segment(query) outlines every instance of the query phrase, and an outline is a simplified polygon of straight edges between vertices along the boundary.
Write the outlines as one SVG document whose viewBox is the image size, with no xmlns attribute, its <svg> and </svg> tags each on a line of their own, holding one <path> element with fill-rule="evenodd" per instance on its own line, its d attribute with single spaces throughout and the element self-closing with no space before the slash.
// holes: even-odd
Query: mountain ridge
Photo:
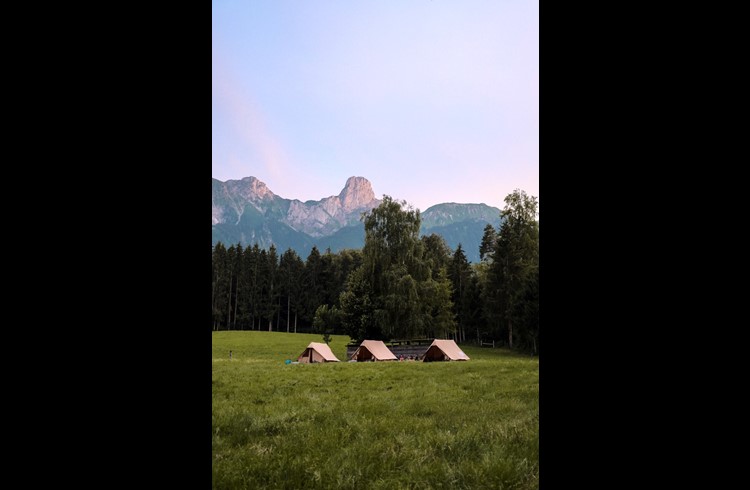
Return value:
<svg viewBox="0 0 750 490">
<path fill-rule="evenodd" d="M 331 248 L 332 253 L 344 248 L 361 248 L 364 243 L 364 226 L 360 219 L 362 214 L 378 206 L 382 200 L 376 198 L 370 182 L 366 178 L 358 176 L 349 177 L 340 193 L 317 200 L 302 200 L 282 198 L 271 191 L 266 184 L 252 175 L 238 180 L 220 181 L 212 177 L 212 245 L 218 241 L 251 245 L 257 242 L 261 248 L 268 248 L 272 244 L 282 251 L 292 247 L 300 256 L 306 257 L 313 245 L 321 249 Z M 421 235 L 436 233 L 442 236 L 453 250 L 460 242 L 470 262 L 479 261 L 478 250 L 485 224 L 489 223 L 497 227 L 500 222 L 500 210 L 483 203 L 466 204 L 451 202 L 433 205 L 420 213 L 422 220 Z"/>
</svg>

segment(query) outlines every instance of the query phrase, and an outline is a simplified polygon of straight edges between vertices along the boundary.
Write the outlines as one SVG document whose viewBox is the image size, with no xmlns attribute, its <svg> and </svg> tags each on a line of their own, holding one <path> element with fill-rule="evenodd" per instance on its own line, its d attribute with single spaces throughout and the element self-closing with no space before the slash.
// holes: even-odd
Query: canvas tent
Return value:
<svg viewBox="0 0 750 490">
<path fill-rule="evenodd" d="M 435 339 L 425 353 L 423 359 L 425 362 L 438 361 L 463 360 L 469 360 L 469 358 L 459 347 L 454 340 L 447 340 Z"/>
<path fill-rule="evenodd" d="M 297 361 L 301 363 L 340 362 L 333 353 L 328 345 L 324 343 L 311 342 L 302 354 L 298 357 Z"/>
<path fill-rule="evenodd" d="M 397 358 L 382 341 L 376 340 L 364 340 L 353 354 L 352 353 L 351 359 L 359 362 L 370 361 L 374 360 L 374 361 L 397 360 Z"/>
</svg>

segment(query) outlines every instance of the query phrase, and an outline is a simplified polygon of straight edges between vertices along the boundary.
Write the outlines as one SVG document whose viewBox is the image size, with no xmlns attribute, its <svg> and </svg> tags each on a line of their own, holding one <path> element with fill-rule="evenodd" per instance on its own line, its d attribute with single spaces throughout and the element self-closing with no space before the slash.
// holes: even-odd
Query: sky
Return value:
<svg viewBox="0 0 750 490">
<path fill-rule="evenodd" d="M 423 210 L 442 202 L 483 203 L 503 209 L 505 196 L 517 188 L 539 197 L 539 55 L 538 1 L 492 0 L 256 0 L 230 1 L 212 0 L 212 177 L 222 181 L 254 176 L 283 198 L 307 201 L 339 194 L 350 175 L 368 178 L 378 199 L 385 194 Z"/>
</svg>

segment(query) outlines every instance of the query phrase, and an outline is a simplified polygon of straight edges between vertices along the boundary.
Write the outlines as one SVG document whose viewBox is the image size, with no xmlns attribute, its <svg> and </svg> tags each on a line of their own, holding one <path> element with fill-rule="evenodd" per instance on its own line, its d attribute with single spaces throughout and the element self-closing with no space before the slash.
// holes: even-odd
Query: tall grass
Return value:
<svg viewBox="0 0 750 490">
<path fill-rule="evenodd" d="M 439 488 L 512 488 L 525 489 L 538 488 L 538 361 L 503 350 L 461 346 L 472 359 L 467 362 L 431 363 L 413 362 L 298 364 L 284 365 L 284 359 L 296 360 L 310 341 L 320 341 L 320 335 L 253 332 L 213 332 L 212 351 L 212 410 L 213 488 L 361 488 L 416 489 Z M 331 346 L 335 355 L 344 362 L 348 337 L 333 336 Z"/>
</svg>

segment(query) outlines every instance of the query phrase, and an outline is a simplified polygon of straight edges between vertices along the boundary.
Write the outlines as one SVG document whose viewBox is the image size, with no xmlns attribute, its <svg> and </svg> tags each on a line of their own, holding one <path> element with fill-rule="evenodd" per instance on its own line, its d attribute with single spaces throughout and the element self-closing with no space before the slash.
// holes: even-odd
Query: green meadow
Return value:
<svg viewBox="0 0 750 490">
<path fill-rule="evenodd" d="M 472 360 L 464 362 L 404 362 L 346 363 L 347 336 L 332 336 L 331 349 L 342 362 L 321 364 L 284 364 L 285 359 L 296 360 L 310 341 L 321 342 L 321 335 L 250 331 L 212 332 L 212 488 L 365 489 L 527 489 L 538 488 L 538 448 L 539 432 L 538 359 L 504 350 L 460 345 Z"/>
</svg>

